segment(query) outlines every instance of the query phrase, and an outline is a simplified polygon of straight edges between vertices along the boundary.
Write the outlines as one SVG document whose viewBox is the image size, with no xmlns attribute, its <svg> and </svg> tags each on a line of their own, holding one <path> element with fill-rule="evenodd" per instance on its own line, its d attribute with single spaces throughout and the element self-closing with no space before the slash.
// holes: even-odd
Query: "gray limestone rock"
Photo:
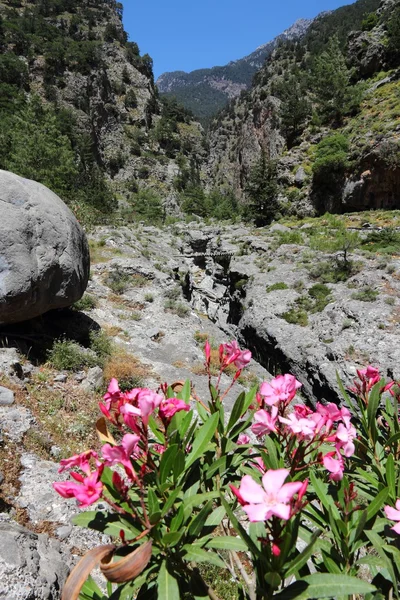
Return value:
<svg viewBox="0 0 400 600">
<path fill-rule="evenodd" d="M 81 297 L 86 287 L 89 274 L 89 254 L 87 241 L 82 229 L 72 213 L 59 197 L 44 186 L 34 181 L 28 180 L 9 172 L 0 170 L 0 203 L 2 214 L 0 229 L 0 324 L 13 323 L 30 319 L 53 309 L 69 306 Z"/>
<path fill-rule="evenodd" d="M 14 392 L 11 390 L 2 386 L 0 386 L 0 406 L 9 406 L 13 404 L 14 402 Z"/>
<path fill-rule="evenodd" d="M 0 514 L 0 600 L 58 600 L 60 596 L 60 591 L 68 575 L 69 570 L 68 566 L 69 558 L 67 554 L 63 552 L 59 541 L 44 534 L 37 535 L 14 522 L 4 514 Z"/>
</svg>

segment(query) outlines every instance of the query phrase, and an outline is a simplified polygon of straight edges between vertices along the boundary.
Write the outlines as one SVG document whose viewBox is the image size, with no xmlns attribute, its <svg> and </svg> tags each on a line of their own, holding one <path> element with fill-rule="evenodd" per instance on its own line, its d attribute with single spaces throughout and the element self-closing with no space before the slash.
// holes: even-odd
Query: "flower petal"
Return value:
<svg viewBox="0 0 400 600">
<path fill-rule="evenodd" d="M 243 509 L 247 514 L 251 522 L 255 522 L 264 521 L 268 518 L 268 512 L 270 512 L 266 506 L 262 504 L 249 504 L 245 506 L 244 505 Z"/>
<path fill-rule="evenodd" d="M 260 504 L 265 502 L 266 496 L 264 491 L 260 485 L 255 482 L 251 476 L 246 475 L 242 478 L 239 490 L 242 498 L 249 503 L 253 503 Z"/>
<path fill-rule="evenodd" d="M 265 490 L 268 494 L 272 494 L 276 495 L 283 484 L 290 472 L 286 469 L 280 469 L 276 470 L 270 470 L 266 472 L 262 479 L 263 485 Z"/>
<path fill-rule="evenodd" d="M 302 486 L 302 482 L 294 482 L 288 483 L 283 485 L 281 489 L 278 491 L 277 496 L 278 501 L 285 503 L 289 502 L 296 493 L 300 490 Z"/>
</svg>

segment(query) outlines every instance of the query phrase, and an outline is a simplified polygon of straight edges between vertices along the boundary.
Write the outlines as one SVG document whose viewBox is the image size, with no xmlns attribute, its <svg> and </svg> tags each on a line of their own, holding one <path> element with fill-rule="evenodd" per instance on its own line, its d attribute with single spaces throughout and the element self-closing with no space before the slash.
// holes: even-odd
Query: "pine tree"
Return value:
<svg viewBox="0 0 400 600">
<path fill-rule="evenodd" d="M 340 48 L 338 37 L 333 37 L 330 41 L 326 50 L 319 55 L 315 61 L 312 76 L 312 85 L 319 114 L 325 122 L 333 121 L 339 124 L 342 120 L 344 115 L 354 111 L 358 107 L 360 100 L 360 96 L 359 89 L 351 84 L 352 71 L 347 68 L 344 56 Z"/>
<path fill-rule="evenodd" d="M 252 169 L 249 176 L 246 188 L 246 192 L 249 200 L 248 211 L 250 216 L 254 221 L 257 226 L 264 226 L 272 221 L 279 209 L 278 200 L 277 167 L 275 162 L 267 160 L 265 152 L 263 151 L 259 160 Z"/>
</svg>

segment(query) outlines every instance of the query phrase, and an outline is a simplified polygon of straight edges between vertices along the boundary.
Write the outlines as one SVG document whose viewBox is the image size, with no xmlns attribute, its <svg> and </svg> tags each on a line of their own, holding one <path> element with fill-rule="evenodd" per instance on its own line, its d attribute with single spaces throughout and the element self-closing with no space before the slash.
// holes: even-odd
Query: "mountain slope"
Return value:
<svg viewBox="0 0 400 600">
<path fill-rule="evenodd" d="M 174 96 L 202 122 L 207 123 L 211 117 L 226 105 L 227 101 L 240 95 L 240 93 L 250 87 L 255 74 L 263 65 L 265 61 L 272 53 L 276 46 L 284 41 L 299 38 L 305 33 L 313 20 L 300 19 L 295 24 L 271 41 L 261 46 L 249 55 L 241 59 L 231 62 L 224 66 L 219 66 L 208 69 L 200 69 L 187 73 L 179 71 L 164 73 L 157 79 L 156 84 L 161 94 L 166 94 Z"/>
<path fill-rule="evenodd" d="M 373 208 L 400 208 L 400 156 L 399 67 L 400 7 L 395 1 L 360 0 L 315 20 L 304 37 L 299 42 L 289 42 L 278 47 L 257 76 L 251 90 L 231 103 L 211 124 L 209 135 L 210 152 L 207 173 L 211 182 L 223 189 L 232 188 L 242 201 L 258 204 L 257 211 L 270 209 L 270 214 L 286 213 L 309 214 L 328 211 L 335 212 Z"/>
<path fill-rule="evenodd" d="M 141 56 L 137 44 L 129 41 L 122 24 L 122 4 L 113 0 L 3 0 L 0 5 L 0 167 L 37 180 L 47 185 L 67 201 L 80 218 L 86 221 L 113 211 L 122 200 L 133 214 L 150 202 L 155 205 L 175 191 L 173 181 L 181 170 L 175 159 L 180 155 L 179 164 L 184 164 L 202 152 L 202 129 L 173 103 L 159 100 L 154 84 L 151 58 L 147 55 Z"/>
</svg>

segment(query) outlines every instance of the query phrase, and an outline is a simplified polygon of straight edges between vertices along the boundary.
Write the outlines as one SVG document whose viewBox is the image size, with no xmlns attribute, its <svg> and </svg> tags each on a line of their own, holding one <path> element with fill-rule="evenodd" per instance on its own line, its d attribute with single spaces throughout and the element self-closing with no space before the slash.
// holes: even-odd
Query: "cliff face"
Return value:
<svg viewBox="0 0 400 600">
<path fill-rule="evenodd" d="M 141 56 L 137 44 L 129 41 L 122 24 L 122 5 L 114 0 L 85 1 L 59 0 L 50 3 L 46 0 L 6 0 L 0 4 L 0 110 L 4 108 L 10 88 L 14 107 L 8 112 L 15 115 L 15 98 L 22 115 L 34 96 L 58 116 L 65 110 L 72 126 L 64 128 L 77 163 L 94 163 L 108 181 L 109 186 L 123 198 L 141 189 L 150 189 L 164 197 L 174 192 L 173 180 L 181 171 L 175 160 L 180 153 L 180 165 L 191 160 L 193 154 L 203 153 L 201 127 L 184 114 L 175 113 L 158 99 L 158 93 L 154 83 L 151 58 L 147 55 Z M 14 63 L 23 74 L 20 79 L 10 74 L 6 66 Z M 1 166 L 6 167 L 10 159 L 3 144 L 0 157 Z"/>
<path fill-rule="evenodd" d="M 207 172 L 209 179 L 221 187 L 233 187 L 237 196 L 246 202 L 249 177 L 262 156 L 276 164 L 278 198 L 281 212 L 304 214 L 329 211 L 338 212 L 376 208 L 400 208 L 400 155 L 399 150 L 400 114 L 398 110 L 399 84 L 399 54 L 390 49 L 391 29 L 397 17 L 398 5 L 390 1 L 378 3 L 362 0 L 316 19 L 301 41 L 279 45 L 256 78 L 256 82 L 248 93 L 232 102 L 211 124 L 209 135 L 210 152 Z M 350 27 L 359 28 L 358 32 L 350 32 Z M 327 79 L 330 72 L 336 74 Z"/>
<path fill-rule="evenodd" d="M 265 61 L 272 53 L 278 44 L 284 41 L 297 39 L 303 36 L 311 24 L 313 20 L 300 19 L 292 26 L 271 41 L 262 45 L 246 57 L 231 62 L 224 66 L 218 66 L 208 69 L 200 69 L 188 73 L 181 71 L 163 73 L 156 81 L 157 86 L 161 94 L 168 94 L 174 96 L 202 122 L 207 123 L 221 109 L 225 106 L 228 101 L 239 96 L 242 92 L 250 88 L 255 74 L 263 65 Z"/>
</svg>

